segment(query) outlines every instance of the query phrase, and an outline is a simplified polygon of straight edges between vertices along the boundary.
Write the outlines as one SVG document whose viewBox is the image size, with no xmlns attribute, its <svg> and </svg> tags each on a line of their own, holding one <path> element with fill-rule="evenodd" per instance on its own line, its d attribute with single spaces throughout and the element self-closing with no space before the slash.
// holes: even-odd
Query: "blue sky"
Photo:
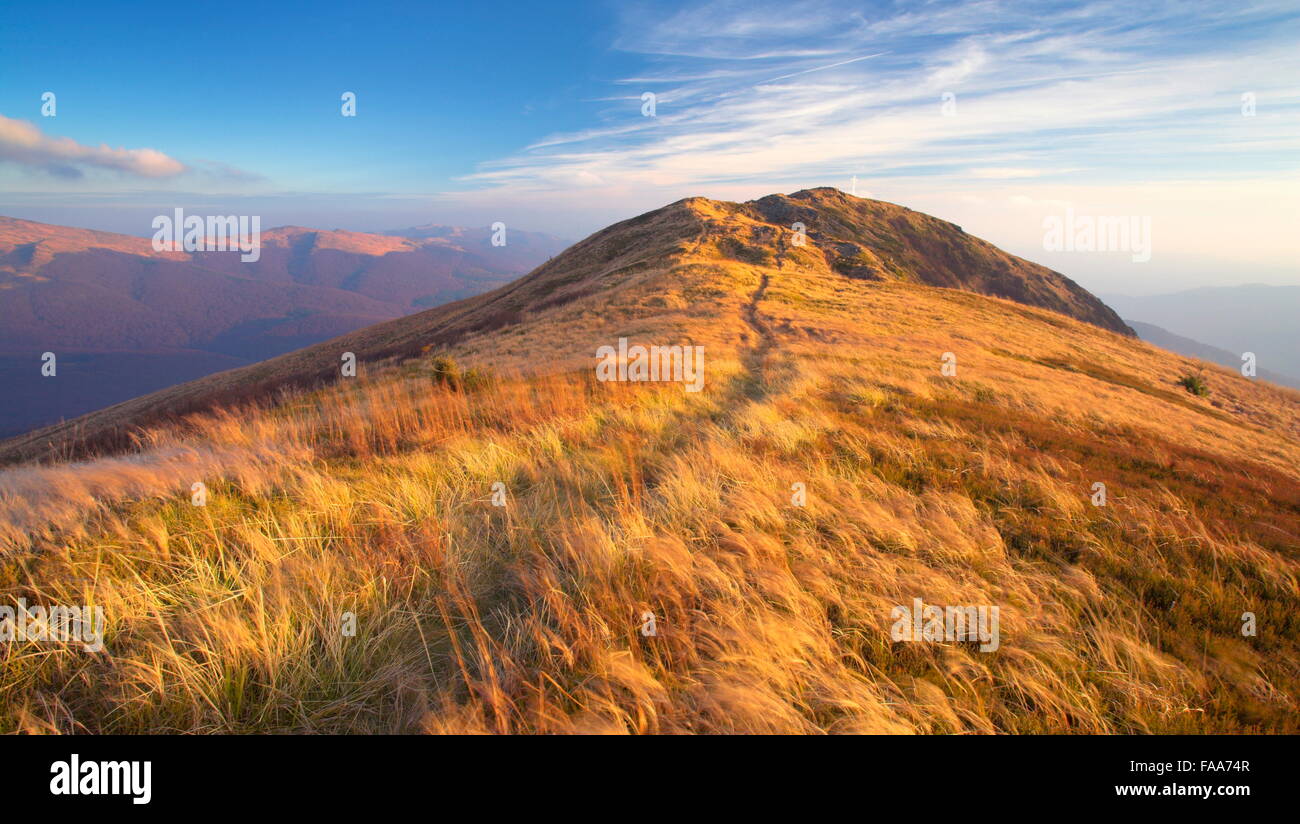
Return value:
<svg viewBox="0 0 1300 824">
<path fill-rule="evenodd" d="M 189 14 L 173 4 L 13 4 L 0 13 L 0 214 L 147 235 L 151 217 L 174 209 L 263 215 L 263 223 L 378 230 L 428 222 L 482 225 L 496 220 L 576 238 L 612 222 L 692 194 L 732 200 L 826 184 L 937 214 L 1016 253 L 1058 268 L 1094 290 L 1137 293 L 1241 282 L 1300 283 L 1300 48 L 1300 2 L 871 3 L 828 1 L 541 4 L 227 4 Z M 1151 217 L 1153 259 L 1136 264 L 1124 253 L 1054 253 L 1042 249 L 1043 219 L 1069 208 L 1081 215 Z M 340 116 L 340 94 L 357 94 L 357 117 Z M 56 93 L 57 116 L 41 116 L 41 94 Z M 643 116 L 642 94 L 656 94 L 655 117 Z M 1245 94 L 1254 95 L 1254 116 L 1242 114 Z"/>
</svg>

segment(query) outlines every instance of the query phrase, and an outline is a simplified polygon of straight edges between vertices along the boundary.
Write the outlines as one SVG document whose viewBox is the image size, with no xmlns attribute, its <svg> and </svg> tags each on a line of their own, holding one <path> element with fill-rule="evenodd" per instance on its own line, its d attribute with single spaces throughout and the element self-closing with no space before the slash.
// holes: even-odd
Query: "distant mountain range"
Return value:
<svg viewBox="0 0 1300 824">
<path fill-rule="evenodd" d="M 260 260 L 242 263 L 237 252 L 154 252 L 150 239 L 0 217 L 0 386 L 0 438 L 218 371 L 256 362 L 378 322 L 494 289 L 524 274 L 568 245 L 556 237 L 510 229 L 504 246 L 492 246 L 490 229 L 425 226 L 379 234 L 283 227 L 262 231 Z M 60 381 L 42 377 L 40 357 L 54 351 Z"/>
<path fill-rule="evenodd" d="M 1260 377 L 1266 371 L 1276 376 L 1272 380 L 1296 387 L 1300 380 L 1300 286 L 1275 286 L 1255 284 L 1231 287 L 1209 287 L 1151 296 L 1102 295 L 1103 300 L 1124 318 L 1162 330 L 1164 334 L 1150 330 L 1151 338 L 1138 327 L 1134 327 L 1145 340 L 1175 351 L 1224 364 L 1235 370 L 1241 366 L 1241 355 L 1247 351 L 1255 353 Z M 1213 356 L 1187 347 L 1195 343 L 1218 351 Z"/>
<path fill-rule="evenodd" d="M 1240 353 L 1235 353 L 1175 334 L 1152 324 L 1126 319 L 1126 323 L 1136 331 L 1141 339 L 1174 352 L 1219 364 L 1235 371 L 1239 371 L 1243 363 Z M 1256 377 L 1276 383 L 1300 389 L 1300 378 L 1257 367 Z"/>
</svg>

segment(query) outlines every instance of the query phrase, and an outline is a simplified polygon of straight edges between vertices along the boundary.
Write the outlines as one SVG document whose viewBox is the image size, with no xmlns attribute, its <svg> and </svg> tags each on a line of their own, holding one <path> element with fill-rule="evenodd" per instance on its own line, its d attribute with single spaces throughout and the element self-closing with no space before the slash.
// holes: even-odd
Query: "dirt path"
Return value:
<svg viewBox="0 0 1300 824">
<path fill-rule="evenodd" d="M 770 326 L 760 313 L 759 304 L 764 299 L 770 284 L 770 275 L 759 270 L 760 280 L 759 285 L 751 297 L 742 314 L 745 321 L 756 334 L 758 342 L 746 357 L 747 365 L 756 378 L 761 380 L 763 361 L 768 352 L 775 346 L 775 339 Z M 783 234 L 779 234 L 777 240 L 778 249 L 776 257 L 776 268 L 783 271 L 786 248 L 786 240 Z"/>
<path fill-rule="evenodd" d="M 759 305 L 765 297 L 771 281 L 770 275 L 760 270 L 755 270 L 759 277 L 759 284 L 741 313 L 742 318 L 752 331 L 756 341 L 741 357 L 751 381 L 751 388 L 745 393 L 752 399 L 758 399 L 768 394 L 766 367 L 767 356 L 775 346 L 776 342 L 769 323 L 760 313 Z M 785 247 L 784 237 L 778 240 L 779 245 L 776 261 L 778 270 L 783 268 Z"/>
<path fill-rule="evenodd" d="M 749 325 L 756 335 L 758 342 L 751 350 L 748 357 L 765 355 L 775 345 L 769 326 L 759 313 L 758 306 L 763 299 L 770 282 L 770 277 L 765 273 L 760 273 L 760 284 L 752 296 L 750 301 L 744 308 L 742 315 L 745 321 Z"/>
</svg>

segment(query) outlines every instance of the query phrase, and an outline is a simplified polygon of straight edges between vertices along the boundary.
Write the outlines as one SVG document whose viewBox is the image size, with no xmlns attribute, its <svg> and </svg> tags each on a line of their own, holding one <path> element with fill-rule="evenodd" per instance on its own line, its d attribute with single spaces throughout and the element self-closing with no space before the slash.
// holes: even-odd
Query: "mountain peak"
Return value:
<svg viewBox="0 0 1300 824">
<path fill-rule="evenodd" d="M 832 202 L 852 199 L 857 200 L 864 200 L 868 198 L 859 198 L 834 187 L 815 187 L 801 190 L 785 196 L 795 200 L 822 201 Z M 782 197 L 782 195 L 774 194 L 766 197 Z"/>
<path fill-rule="evenodd" d="M 602 237 L 616 230 L 637 231 L 650 223 L 662 224 L 659 231 L 672 230 L 669 215 L 686 214 L 692 218 L 676 228 L 698 253 L 707 248 L 720 258 L 757 264 L 784 261 L 848 279 L 877 282 L 903 282 L 969 291 L 1055 311 L 1124 335 L 1134 334 L 1114 311 L 1063 274 L 1012 255 L 968 233 L 953 223 L 885 201 L 857 197 L 831 187 L 820 187 L 787 194 L 771 194 L 742 204 L 699 197 L 686 198 L 660 210 L 620 223 L 596 235 Z M 710 239 L 707 245 L 692 236 L 697 233 Z"/>
</svg>

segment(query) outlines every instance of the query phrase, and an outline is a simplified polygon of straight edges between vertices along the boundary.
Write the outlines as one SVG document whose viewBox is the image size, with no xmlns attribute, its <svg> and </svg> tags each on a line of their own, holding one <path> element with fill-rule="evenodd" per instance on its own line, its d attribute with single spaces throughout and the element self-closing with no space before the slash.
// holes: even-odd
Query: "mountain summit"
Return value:
<svg viewBox="0 0 1300 824">
<path fill-rule="evenodd" d="M 1044 308 L 1126 335 L 1134 334 L 1113 310 L 1064 275 L 1009 254 L 947 222 L 895 204 L 852 196 L 832 188 L 816 188 L 787 195 L 773 194 L 745 204 L 691 197 L 611 226 L 586 239 L 496 296 L 490 305 L 522 311 L 567 300 L 574 295 L 617 286 L 627 274 L 649 260 L 712 261 L 768 266 L 780 264 L 815 276 L 885 284 L 898 283 L 959 289 Z"/>
</svg>

